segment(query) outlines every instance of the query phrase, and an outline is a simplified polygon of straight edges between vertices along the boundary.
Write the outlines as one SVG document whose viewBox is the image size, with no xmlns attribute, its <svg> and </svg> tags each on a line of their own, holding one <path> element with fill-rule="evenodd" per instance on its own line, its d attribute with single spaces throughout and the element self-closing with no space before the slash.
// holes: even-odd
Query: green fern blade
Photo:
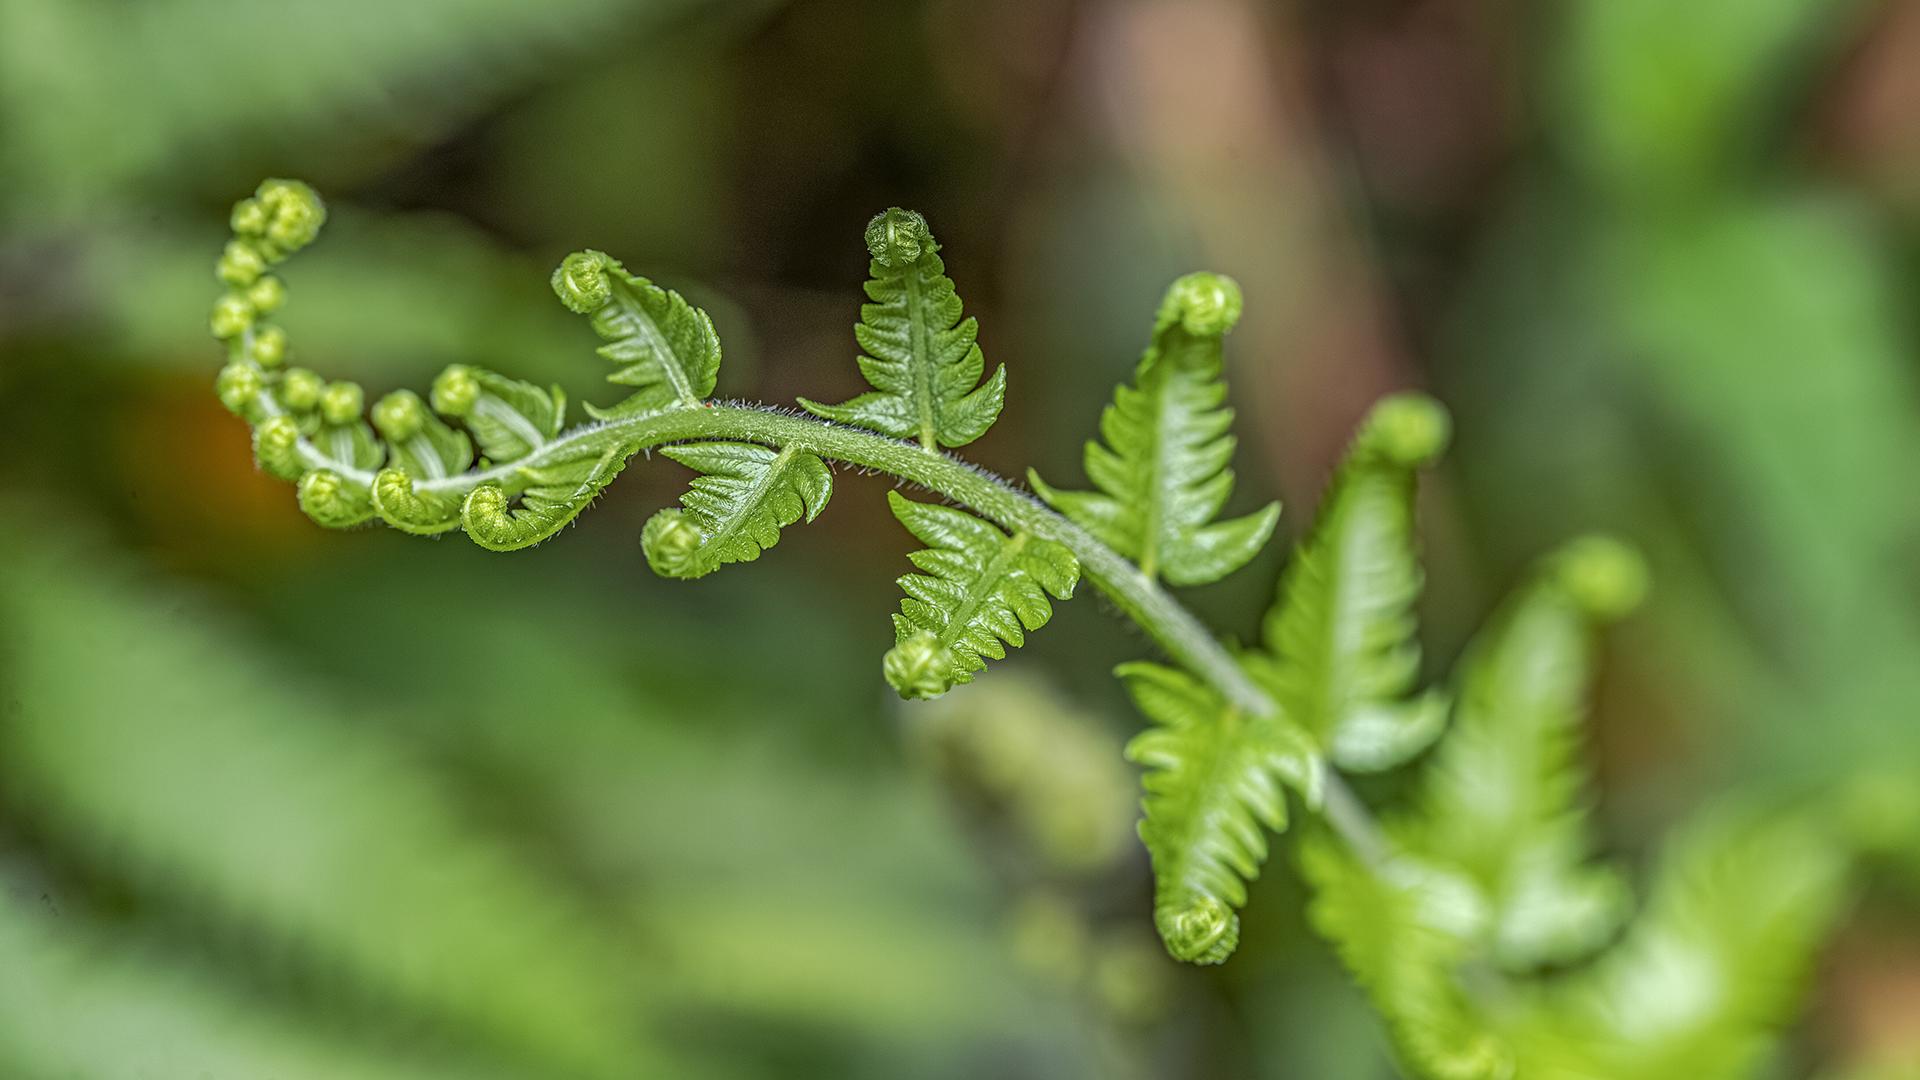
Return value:
<svg viewBox="0 0 1920 1080">
<path fill-rule="evenodd" d="M 1287 822 L 1282 780 L 1316 796 L 1319 765 L 1309 740 L 1284 720 L 1250 716 L 1226 702 L 1217 692 L 1184 672 L 1156 664 L 1137 661 L 1115 671 L 1138 707 L 1155 724 L 1128 743 L 1127 757 L 1146 768 L 1139 834 L 1152 859 L 1156 882 L 1155 922 L 1171 956 L 1201 965 L 1223 962 L 1238 945 L 1238 909 L 1246 903 L 1246 883 L 1256 877 L 1267 855 L 1266 831 L 1283 831 Z"/>
<path fill-rule="evenodd" d="M 789 447 L 779 450 L 749 443 L 709 442 L 662 448 L 661 454 L 701 473 L 681 500 L 684 509 L 661 510 L 647 523 L 642 540 L 644 553 L 655 572 L 665 577 L 698 578 L 730 563 L 752 561 L 778 541 L 781 529 L 803 519 L 811 523 L 826 506 L 832 491 L 832 471 L 820 457 Z"/>
<path fill-rule="evenodd" d="M 713 393 L 722 356 L 720 342 L 708 316 L 676 293 L 626 271 L 619 261 L 601 252 L 589 250 L 570 254 L 552 274 L 552 288 L 567 308 L 588 316 L 591 327 L 607 343 L 598 350 L 602 356 L 620 366 L 608 381 L 637 388 L 630 397 L 607 410 L 589 408 L 590 415 L 605 419 L 642 414 L 670 407 L 696 405 Z"/>
<path fill-rule="evenodd" d="M 1619 947 L 1568 984 L 1557 987 L 1515 1025 L 1515 1039 L 1523 1049 L 1522 1075 L 1558 1080 L 1632 1076 L 1658 1080 L 1735 1080 L 1752 1075 L 1775 1046 L 1801 994 L 1815 951 L 1839 914 L 1847 893 L 1845 846 L 1798 814 L 1764 814 L 1724 808 L 1711 812 L 1668 846 L 1649 904 Z"/>
<path fill-rule="evenodd" d="M 543 391 L 535 385 L 465 365 L 451 365 L 436 379 L 432 392 L 433 409 L 462 423 L 481 453 L 495 464 L 517 461 L 545 447 L 558 436 L 564 422 L 565 397 L 558 387 Z"/>
<path fill-rule="evenodd" d="M 1397 853 L 1379 867 L 1363 864 L 1346 847 L 1325 832 L 1313 832 L 1299 846 L 1300 871 L 1315 891 L 1307 915 L 1315 930 L 1329 940 L 1384 1018 L 1408 1074 L 1438 1080 L 1508 1080 L 1517 1076 L 1546 1080 L 1529 1071 L 1516 1071 L 1516 1050 L 1464 991 L 1457 976 L 1486 912 L 1475 886 L 1456 873 Z"/>
<path fill-rule="evenodd" d="M 962 317 L 963 306 L 923 217 L 894 207 L 875 217 L 868 227 L 866 239 L 873 258 L 865 290 L 872 303 L 863 305 L 855 336 L 863 351 L 857 364 L 873 390 L 836 405 L 800 398 L 800 406 L 822 418 L 863 427 L 900 439 L 917 441 L 927 448 L 962 446 L 982 436 L 997 418 L 1005 402 L 1005 367 L 1001 366 L 982 384 L 985 362 L 977 340 L 977 321 Z"/>
<path fill-rule="evenodd" d="M 1120 386 L 1100 419 L 1101 440 L 1087 443 L 1083 464 L 1095 491 L 1062 491 L 1029 474 L 1042 499 L 1139 565 L 1145 573 L 1181 586 L 1214 582 L 1245 565 L 1266 544 L 1279 517 L 1277 503 L 1231 521 L 1210 524 L 1232 494 L 1232 411 L 1224 407 L 1222 340 L 1239 316 L 1241 294 L 1229 278 L 1203 273 L 1184 276 L 1169 289 L 1156 324 L 1152 343 L 1136 369 L 1133 384 Z"/>
<path fill-rule="evenodd" d="M 1443 695 L 1413 693 L 1421 659 L 1414 608 L 1424 581 L 1414 532 L 1415 473 L 1438 457 L 1447 437 L 1447 416 L 1435 402 L 1418 395 L 1398 395 L 1378 404 L 1368 417 L 1323 500 L 1312 528 L 1282 577 L 1278 600 L 1265 619 L 1264 638 L 1271 660 L 1259 672 L 1290 717 L 1317 740 L 1340 768 L 1356 771 L 1376 771 L 1400 765 L 1426 749 L 1442 732 L 1447 706 Z"/>
<path fill-rule="evenodd" d="M 1579 757 L 1580 724 L 1593 677 L 1596 622 L 1625 612 L 1642 592 L 1644 573 L 1636 556 L 1613 542 L 1590 538 L 1568 546 L 1495 619 L 1468 650 L 1458 687 L 1454 729 L 1440 745 L 1426 775 L 1417 818 L 1407 824 L 1410 847 L 1461 868 L 1484 890 L 1495 910 L 1492 951 L 1502 966 L 1517 970 L 1570 962 L 1592 951 L 1616 930 L 1627 906 L 1626 888 L 1614 873 L 1586 865 L 1594 847 L 1585 818 L 1586 775 Z"/>
<path fill-rule="evenodd" d="M 510 470 L 504 481 L 479 484 L 467 496 L 461 509 L 461 524 L 472 541 L 489 550 L 508 551 L 528 547 L 550 538 L 581 514 L 625 466 L 633 451 L 629 446 L 582 437 L 571 441 L 564 453 L 550 452 L 539 466 L 523 466 Z"/>
<path fill-rule="evenodd" d="M 888 681 L 903 698 L 937 697 L 956 684 L 967 682 L 992 659 L 1003 658 L 1006 646 L 1023 645 L 1026 633 L 1043 627 L 1052 617 L 1051 599 L 1070 600 L 1079 578 L 1079 562 L 1064 545 L 1023 532 L 1010 535 L 989 523 L 957 509 L 914 502 L 889 491 L 889 504 L 896 518 L 927 547 L 908 556 L 921 572 L 898 579 L 907 596 L 894 618 L 897 642 L 882 666 Z"/>
</svg>

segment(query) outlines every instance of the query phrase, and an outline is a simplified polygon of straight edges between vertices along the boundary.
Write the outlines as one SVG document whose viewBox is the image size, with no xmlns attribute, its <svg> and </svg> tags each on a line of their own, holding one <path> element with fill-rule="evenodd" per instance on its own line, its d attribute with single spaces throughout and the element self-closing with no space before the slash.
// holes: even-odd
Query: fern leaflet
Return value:
<svg viewBox="0 0 1920 1080">
<path fill-rule="evenodd" d="M 619 261 L 601 252 L 589 250 L 570 254 L 553 273 L 551 283 L 556 294 L 569 309 L 588 316 L 595 333 L 607 342 L 598 352 L 622 367 L 608 378 L 613 383 L 639 388 L 628 398 L 606 411 L 589 407 L 587 412 L 601 420 L 646 413 L 673 406 L 695 406 L 713 393 L 721 360 L 721 345 L 708 316 L 676 293 L 627 272 Z"/>
<path fill-rule="evenodd" d="M 1636 604 L 1644 586 L 1644 572 L 1636 555 L 1611 540 L 1589 538 L 1570 545 L 1495 620 L 1470 649 L 1461 678 L 1455 728 L 1439 748 L 1427 774 L 1417 819 L 1406 823 L 1410 848 L 1460 868 L 1483 890 L 1494 912 L 1492 950 L 1497 962 L 1512 970 L 1570 962 L 1598 946 L 1616 928 L 1627 904 L 1625 887 L 1614 872 L 1586 865 L 1591 849 L 1582 802 L 1586 781 L 1578 756 L 1579 725 L 1592 674 L 1594 621 L 1619 615 Z"/>
<path fill-rule="evenodd" d="M 969 682 L 985 665 L 984 657 L 1003 658 L 1005 645 L 1021 646 L 1026 633 L 1044 626 L 1053 613 L 1048 597 L 1069 600 L 1079 579 L 1079 562 L 1067 547 L 1022 531 L 1009 535 L 996 526 L 957 509 L 914 502 L 889 491 L 890 508 L 907 530 L 929 547 L 909 555 L 921 573 L 902 576 L 898 582 L 907 595 L 894 619 L 897 641 L 882 665 L 887 680 L 903 698 L 937 697 L 956 684 Z"/>
<path fill-rule="evenodd" d="M 940 249 L 921 215 L 894 207 L 873 218 L 865 235 L 872 259 L 866 293 L 874 303 L 863 305 L 855 335 L 864 352 L 857 364 L 874 390 L 834 406 L 800 398 L 800 405 L 816 415 L 920 443 L 926 449 L 961 446 L 980 437 L 999 416 L 1005 397 L 1005 365 L 1001 365 L 983 385 L 984 357 L 977 343 L 977 321 L 962 317 L 962 303 L 938 253 Z"/>
<path fill-rule="evenodd" d="M 1423 579 L 1414 536 L 1415 470 L 1435 459 L 1447 439 L 1447 417 L 1437 404 L 1417 394 L 1384 399 L 1370 414 L 1326 496 L 1311 531 L 1291 559 L 1280 585 L 1280 599 L 1266 617 L 1264 634 L 1269 653 L 1255 667 L 1291 720 L 1314 738 L 1339 767 L 1370 772 L 1399 765 L 1425 749 L 1441 732 L 1447 711 L 1444 696 L 1434 693 L 1409 696 L 1419 668 L 1420 651 L 1412 609 Z"/>
<path fill-rule="evenodd" d="M 661 454 L 702 473 L 681 498 L 684 509 L 665 509 L 653 515 L 642 534 L 643 550 L 653 570 L 665 577 L 698 578 L 728 563 L 751 561 L 777 542 L 780 529 L 803 518 L 810 523 L 825 507 L 832 492 L 831 470 L 818 456 L 789 447 L 777 450 L 751 443 L 709 442 L 662 448 Z"/>
<path fill-rule="evenodd" d="M 1139 834 L 1152 859 L 1156 881 L 1155 923 L 1170 953 L 1180 960 L 1205 964 L 1222 963 L 1238 945 L 1238 908 L 1246 903 L 1246 882 L 1256 877 L 1268 851 L 1264 830 L 1283 831 L 1287 818 L 1281 780 L 1289 781 L 1316 801 L 1321 767 L 1310 739 L 1282 718 L 1253 716 L 1225 701 L 1218 692 L 1183 672 L 1154 663 L 1134 662 L 1116 670 L 1139 710 L 1155 723 L 1128 744 L 1127 757 L 1147 768 Z"/>
<path fill-rule="evenodd" d="M 1234 415 L 1224 402 L 1222 339 L 1238 320 L 1243 300 L 1231 278 L 1196 272 L 1180 279 L 1168 290 L 1157 317 L 1152 343 L 1137 367 L 1133 385 L 1119 387 L 1099 423 L 1105 445 L 1089 440 L 1083 457 L 1086 473 L 1098 491 L 1057 491 L 1030 470 L 1031 484 L 1046 502 L 1140 565 L 1141 571 L 1180 586 L 1213 582 L 1240 568 L 1264 546 L 1279 519 L 1277 502 L 1244 517 L 1209 524 L 1230 496 L 1234 477 L 1228 466 L 1236 442 L 1228 432 Z"/>
</svg>

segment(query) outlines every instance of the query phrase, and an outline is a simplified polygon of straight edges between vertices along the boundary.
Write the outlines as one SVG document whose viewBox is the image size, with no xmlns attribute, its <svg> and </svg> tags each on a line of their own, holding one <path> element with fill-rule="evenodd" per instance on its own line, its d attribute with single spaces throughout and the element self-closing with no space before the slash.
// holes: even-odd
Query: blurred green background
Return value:
<svg viewBox="0 0 1920 1080">
<path fill-rule="evenodd" d="M 1197 266 L 1237 276 L 1249 306 L 1230 348 L 1247 506 L 1277 491 L 1297 533 L 1351 424 L 1382 391 L 1421 385 L 1454 409 L 1460 437 L 1424 504 L 1431 582 L 1423 614 L 1437 670 L 1531 557 L 1572 532 L 1603 528 L 1643 545 L 1656 567 L 1655 602 L 1615 634 L 1592 731 L 1608 842 L 1631 859 L 1709 794 L 1843 793 L 1879 822 L 1920 801 L 1920 395 L 1920 0 L 1132 0 L 1128 2 L 511 0 L 0 0 L 0 1076 L 29 1078 L 795 1077 L 1391 1077 L 1378 1025 L 1297 916 L 1299 887 L 1283 854 L 1258 884 L 1241 953 L 1223 969 L 1180 969 L 1158 950 L 1122 741 L 1137 726 L 1105 672 L 1143 647 L 1094 600 L 1073 604 L 1017 658 L 942 704 L 901 709 L 877 676 L 907 542 L 869 480 L 763 560 L 691 586 L 652 578 L 638 553 L 639 527 L 686 479 L 670 462 L 633 468 L 575 529 L 515 557 L 383 531 L 323 533 L 250 461 L 246 429 L 215 402 L 205 316 L 228 206 L 267 174 L 306 178 L 331 201 L 329 232 L 291 271 L 287 324 L 303 363 L 383 393 L 465 360 L 609 401 L 589 334 L 552 300 L 544 275 L 569 249 L 601 247 L 709 309 L 728 349 L 721 393 L 777 402 L 851 394 L 863 223 L 891 203 L 924 211 L 1011 390 L 1004 420 L 971 451 L 988 468 L 1069 476 L 1111 386 L 1131 369 L 1164 283 Z M 1896 832 L 1849 927 L 1827 954 L 1783 1075 L 1920 1054 L 1920 844 Z M 1192 597 L 1226 634 L 1251 632 L 1280 557 Z"/>
</svg>

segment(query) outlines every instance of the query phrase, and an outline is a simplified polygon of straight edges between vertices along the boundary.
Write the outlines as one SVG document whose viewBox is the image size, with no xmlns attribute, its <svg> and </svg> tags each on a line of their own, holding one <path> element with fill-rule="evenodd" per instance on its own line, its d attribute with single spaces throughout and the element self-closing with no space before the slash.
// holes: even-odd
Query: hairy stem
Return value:
<svg viewBox="0 0 1920 1080">
<path fill-rule="evenodd" d="M 1210 684 L 1236 707 L 1254 716 L 1273 716 L 1278 706 L 1247 675 L 1232 655 L 1193 614 L 1140 568 L 1076 524 L 1010 483 L 947 453 L 878 434 L 750 403 L 711 402 L 575 428 L 511 465 L 418 483 L 419 490 L 458 494 L 483 482 L 510 480 L 519 469 L 539 467 L 548 456 L 585 442 L 630 454 L 663 444 L 687 441 L 734 440 L 813 453 L 821 458 L 887 473 L 919 485 L 968 508 L 1012 533 L 1023 532 L 1064 545 L 1079 559 L 1083 573 L 1175 662 Z M 1325 818 L 1363 858 L 1382 858 L 1382 841 L 1364 806 L 1330 769 L 1325 777 Z M 302 452 L 356 482 L 370 482 L 371 477 L 328 460 L 303 441 Z"/>
</svg>

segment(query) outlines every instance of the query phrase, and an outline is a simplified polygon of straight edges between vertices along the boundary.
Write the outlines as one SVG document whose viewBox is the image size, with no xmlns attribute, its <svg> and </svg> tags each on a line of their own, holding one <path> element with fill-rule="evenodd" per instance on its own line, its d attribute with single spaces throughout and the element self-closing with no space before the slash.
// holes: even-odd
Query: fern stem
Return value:
<svg viewBox="0 0 1920 1080">
<path fill-rule="evenodd" d="M 631 453 L 662 444 L 690 440 L 736 440 L 807 452 L 848 465 L 872 469 L 915 483 L 979 514 L 1015 534 L 1023 532 L 1067 546 L 1079 560 L 1084 574 L 1176 663 L 1212 685 L 1230 702 L 1253 716 L 1271 716 L 1278 707 L 1204 625 L 1150 575 L 1079 526 L 1011 483 L 948 453 L 865 431 L 752 403 L 718 402 L 697 408 L 677 408 L 576 430 L 561 436 L 549 448 L 580 439 L 604 440 Z M 1360 858 L 1374 864 L 1385 860 L 1385 846 L 1367 808 L 1330 768 L 1324 776 L 1324 818 Z M 454 488 L 478 473 L 432 485 Z M 516 465 L 538 467 L 541 450 Z"/>
</svg>

